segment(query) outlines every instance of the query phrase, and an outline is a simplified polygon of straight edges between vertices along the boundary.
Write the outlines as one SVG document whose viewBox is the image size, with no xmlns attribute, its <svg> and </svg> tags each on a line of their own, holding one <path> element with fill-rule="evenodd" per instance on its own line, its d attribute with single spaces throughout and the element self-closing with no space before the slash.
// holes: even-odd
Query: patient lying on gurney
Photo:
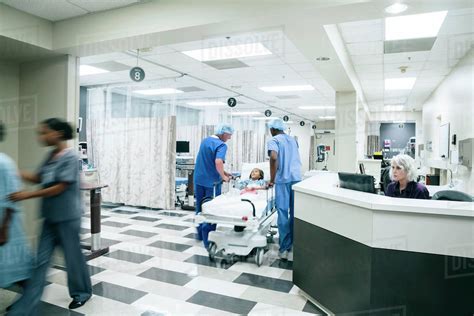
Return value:
<svg viewBox="0 0 474 316">
<path fill-rule="evenodd" d="M 249 179 L 239 181 L 236 185 L 236 188 L 241 190 L 241 194 L 251 193 L 255 193 L 256 195 L 256 190 L 265 189 L 266 189 L 267 185 L 265 180 L 264 179 L 264 171 L 258 168 L 254 168 L 251 172 L 249 176 Z"/>
</svg>

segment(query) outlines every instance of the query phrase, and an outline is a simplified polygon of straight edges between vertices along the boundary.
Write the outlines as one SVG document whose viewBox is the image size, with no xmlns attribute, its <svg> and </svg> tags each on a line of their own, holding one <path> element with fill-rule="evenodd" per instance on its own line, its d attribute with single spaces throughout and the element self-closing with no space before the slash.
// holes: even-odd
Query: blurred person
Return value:
<svg viewBox="0 0 474 316">
<path fill-rule="evenodd" d="M 14 193 L 9 197 L 13 201 L 20 201 L 35 198 L 41 198 L 41 212 L 44 219 L 38 247 L 37 262 L 31 279 L 27 281 L 23 295 L 11 308 L 10 315 L 35 315 L 43 292 L 47 272 L 54 249 L 58 244 L 62 247 L 66 265 L 69 294 L 72 300 L 68 308 L 73 309 L 83 306 L 92 294 L 90 275 L 80 245 L 79 233 L 82 213 L 80 199 L 79 161 L 74 149 L 68 147 L 67 141 L 73 139 L 73 130 L 69 123 L 57 118 L 52 118 L 42 122 L 38 128 L 39 142 L 48 147 L 53 147 L 53 150 L 49 153 L 37 172 L 33 173 L 21 172 L 22 179 L 31 183 L 40 184 L 42 188 L 36 191 Z"/>
<path fill-rule="evenodd" d="M 224 166 L 227 149 L 226 142 L 231 139 L 234 129 L 230 124 L 223 123 L 216 126 L 214 135 L 206 138 L 201 142 L 195 165 L 194 175 L 194 179 L 196 202 L 196 214 L 201 213 L 201 204 L 204 199 L 214 197 L 214 186 L 216 196 L 221 195 L 221 181 L 228 182 L 233 176 L 224 170 Z M 197 227 L 198 240 L 202 240 L 205 248 L 207 249 L 209 245 L 208 238 L 209 232 L 216 230 L 216 224 L 202 223 Z"/>
<path fill-rule="evenodd" d="M 270 179 L 269 186 L 275 186 L 275 205 L 277 209 L 278 217 L 277 223 L 279 234 L 279 258 L 283 260 L 288 260 L 288 253 L 292 250 L 293 240 L 294 210 L 294 193 L 292 186 L 301 180 L 301 168 L 302 166 L 300 158 L 298 145 L 294 137 L 287 135 L 284 131 L 286 127 L 282 119 L 275 119 L 266 123 L 273 137 L 267 142 L 268 154 L 270 158 Z"/>
</svg>

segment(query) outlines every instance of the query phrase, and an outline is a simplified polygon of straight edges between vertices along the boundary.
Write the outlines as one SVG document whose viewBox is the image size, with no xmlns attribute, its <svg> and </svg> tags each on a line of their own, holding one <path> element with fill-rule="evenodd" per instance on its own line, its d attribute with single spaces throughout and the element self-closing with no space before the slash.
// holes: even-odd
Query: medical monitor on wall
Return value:
<svg viewBox="0 0 474 316">
<path fill-rule="evenodd" d="M 176 153 L 189 153 L 190 148 L 189 143 L 189 141 L 177 141 L 176 144 Z"/>
<path fill-rule="evenodd" d="M 370 193 L 376 193 L 375 188 L 374 177 L 370 175 L 358 174 L 352 173 L 338 172 L 340 188 L 344 188 L 359 191 Z"/>
</svg>

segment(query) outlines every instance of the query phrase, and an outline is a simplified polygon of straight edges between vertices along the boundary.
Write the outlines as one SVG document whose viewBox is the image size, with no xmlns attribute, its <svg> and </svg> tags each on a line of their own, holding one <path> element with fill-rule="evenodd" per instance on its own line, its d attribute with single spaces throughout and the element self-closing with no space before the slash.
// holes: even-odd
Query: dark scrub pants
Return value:
<svg viewBox="0 0 474 316">
<path fill-rule="evenodd" d="M 195 185 L 195 194 L 197 203 L 196 208 L 196 214 L 201 213 L 201 205 L 202 201 L 206 198 L 214 198 L 214 189 L 212 186 L 211 188 L 199 185 Z M 216 230 L 216 224 L 202 223 L 197 228 L 198 239 L 203 241 L 205 248 L 208 248 L 209 245 L 208 238 L 209 233 Z M 222 185 L 216 185 L 215 196 L 219 196 L 221 193 L 221 189 Z"/>
</svg>

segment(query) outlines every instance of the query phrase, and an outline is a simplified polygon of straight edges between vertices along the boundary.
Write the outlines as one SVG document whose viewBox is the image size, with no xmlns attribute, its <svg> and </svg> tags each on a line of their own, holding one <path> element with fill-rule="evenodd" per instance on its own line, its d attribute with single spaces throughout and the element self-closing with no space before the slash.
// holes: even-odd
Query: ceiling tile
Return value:
<svg viewBox="0 0 474 316">
<path fill-rule="evenodd" d="M 350 55 L 365 55 L 382 54 L 383 52 L 383 41 L 374 41 L 374 42 L 352 43 L 350 43 L 346 45 Z"/>
<path fill-rule="evenodd" d="M 122 7 L 137 3 L 141 0 L 102 0 L 98 1 L 84 0 L 66 0 L 69 2 L 78 6 L 79 7 L 84 9 L 90 12 L 95 12 L 99 11 L 110 10 L 116 8 Z"/>
<path fill-rule="evenodd" d="M 338 25 L 342 36 L 345 43 L 356 43 L 378 41 L 383 41 L 383 19 L 376 19 L 378 20 L 358 21 L 354 22 L 342 23 Z"/>
</svg>

